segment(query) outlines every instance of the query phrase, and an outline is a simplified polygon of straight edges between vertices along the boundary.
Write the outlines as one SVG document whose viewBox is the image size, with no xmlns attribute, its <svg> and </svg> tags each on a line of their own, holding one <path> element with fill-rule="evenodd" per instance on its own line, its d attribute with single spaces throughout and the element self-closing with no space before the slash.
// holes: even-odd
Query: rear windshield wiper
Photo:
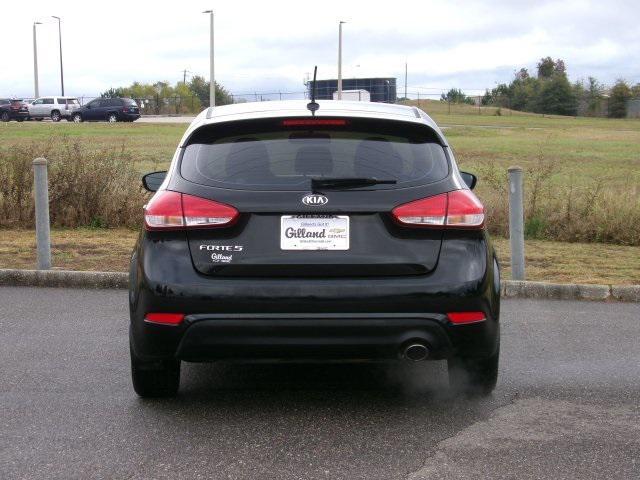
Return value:
<svg viewBox="0 0 640 480">
<path fill-rule="evenodd" d="M 319 188 L 344 189 L 362 187 L 383 184 L 396 184 L 397 180 L 391 179 L 363 178 L 311 178 L 311 186 L 312 190 Z"/>
</svg>

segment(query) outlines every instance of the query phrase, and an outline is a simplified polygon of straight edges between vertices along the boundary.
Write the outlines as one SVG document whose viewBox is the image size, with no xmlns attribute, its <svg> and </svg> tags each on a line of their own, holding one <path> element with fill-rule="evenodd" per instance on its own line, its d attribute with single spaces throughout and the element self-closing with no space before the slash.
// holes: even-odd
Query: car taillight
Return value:
<svg viewBox="0 0 640 480">
<path fill-rule="evenodd" d="M 184 319 L 185 315 L 181 313 L 147 313 L 145 316 L 144 321 L 148 323 L 167 325 L 175 326 L 180 324 Z"/>
<path fill-rule="evenodd" d="M 157 193 L 147 205 L 144 210 L 144 221 L 146 230 L 171 230 L 189 228 L 201 228 L 229 226 L 238 218 L 239 212 L 233 207 L 210 200 L 176 192 L 163 190 Z"/>
<path fill-rule="evenodd" d="M 458 324 L 465 324 L 481 322 L 486 320 L 486 317 L 484 313 L 480 311 L 472 311 L 468 312 L 450 312 L 446 314 L 451 323 Z"/>
<path fill-rule="evenodd" d="M 481 228 L 484 224 L 484 208 L 476 196 L 469 190 L 457 190 L 422 199 L 401 205 L 393 209 L 392 214 L 398 222 L 405 225 L 414 226 L 452 228 Z"/>
<path fill-rule="evenodd" d="M 223 226 L 232 224 L 240 214 L 234 207 L 213 201 L 189 195 L 183 194 L 182 201 L 185 224 L 188 227 L 198 227 Z"/>
</svg>

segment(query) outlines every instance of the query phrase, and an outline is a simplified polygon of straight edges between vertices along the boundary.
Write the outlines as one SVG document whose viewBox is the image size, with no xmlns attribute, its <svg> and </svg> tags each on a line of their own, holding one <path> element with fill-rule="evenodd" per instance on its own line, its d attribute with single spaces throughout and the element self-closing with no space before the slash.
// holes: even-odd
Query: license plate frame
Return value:
<svg viewBox="0 0 640 480">
<path fill-rule="evenodd" d="M 345 215 L 282 215 L 280 222 L 280 248 L 284 251 L 347 251 L 350 247 L 350 217 Z"/>
</svg>

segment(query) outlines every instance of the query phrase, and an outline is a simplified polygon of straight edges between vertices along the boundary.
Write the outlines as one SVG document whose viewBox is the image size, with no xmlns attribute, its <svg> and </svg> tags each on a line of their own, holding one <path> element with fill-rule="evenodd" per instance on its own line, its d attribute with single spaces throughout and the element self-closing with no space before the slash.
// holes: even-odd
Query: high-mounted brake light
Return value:
<svg viewBox="0 0 640 480">
<path fill-rule="evenodd" d="M 144 210 L 145 229 L 150 230 L 171 230 L 189 228 L 204 228 L 229 226 L 237 220 L 239 213 L 236 209 L 228 205 L 202 198 L 176 192 L 164 190 L 156 193 Z"/>
<path fill-rule="evenodd" d="M 484 224 L 484 208 L 476 196 L 469 190 L 458 190 L 429 197 L 398 206 L 392 212 L 395 219 L 402 224 L 412 226 L 452 228 L 481 228 Z"/>
<path fill-rule="evenodd" d="M 480 322 L 486 320 L 486 317 L 484 313 L 480 311 L 473 311 L 469 312 L 450 312 L 446 314 L 451 323 L 458 324 L 467 324 Z"/>
<path fill-rule="evenodd" d="M 147 313 L 144 318 L 144 322 L 150 323 L 166 325 L 175 326 L 180 324 L 184 319 L 185 315 L 181 313 Z"/>
<path fill-rule="evenodd" d="M 315 118 L 305 118 L 303 119 L 286 119 L 282 121 L 282 126 L 288 127 L 295 126 L 343 126 L 347 125 L 347 119 L 337 119 Z"/>
</svg>

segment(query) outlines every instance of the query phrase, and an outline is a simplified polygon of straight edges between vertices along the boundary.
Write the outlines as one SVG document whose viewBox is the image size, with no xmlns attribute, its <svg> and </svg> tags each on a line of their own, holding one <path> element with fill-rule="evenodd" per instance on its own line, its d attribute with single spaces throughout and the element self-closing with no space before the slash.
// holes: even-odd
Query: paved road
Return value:
<svg viewBox="0 0 640 480">
<path fill-rule="evenodd" d="M 590 478 L 627 479 L 640 477 L 640 347 L 640 305 L 511 300 L 503 303 L 503 352 L 501 381 L 492 399 L 474 401 L 452 398 L 446 393 L 444 364 L 431 363 L 412 368 L 363 365 L 339 366 L 262 365 L 258 366 L 186 365 L 180 397 L 172 400 L 143 401 L 135 396 L 129 383 L 125 292 L 0 287 L 0 477 L 4 479 L 181 478 L 280 479 L 377 479 Z"/>
</svg>

